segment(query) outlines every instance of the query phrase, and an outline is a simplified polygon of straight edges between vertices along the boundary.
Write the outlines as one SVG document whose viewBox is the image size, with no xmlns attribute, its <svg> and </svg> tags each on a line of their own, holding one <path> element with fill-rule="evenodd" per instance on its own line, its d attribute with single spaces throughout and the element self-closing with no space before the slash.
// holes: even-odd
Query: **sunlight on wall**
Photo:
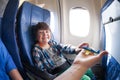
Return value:
<svg viewBox="0 0 120 80">
<path fill-rule="evenodd" d="M 21 6 L 24 1 L 29 1 L 27 0 L 19 0 L 19 8 Z"/>
<path fill-rule="evenodd" d="M 50 17 L 50 27 L 53 33 L 54 33 L 55 29 L 55 24 L 54 15 L 52 11 L 50 14 L 51 19 Z"/>
</svg>

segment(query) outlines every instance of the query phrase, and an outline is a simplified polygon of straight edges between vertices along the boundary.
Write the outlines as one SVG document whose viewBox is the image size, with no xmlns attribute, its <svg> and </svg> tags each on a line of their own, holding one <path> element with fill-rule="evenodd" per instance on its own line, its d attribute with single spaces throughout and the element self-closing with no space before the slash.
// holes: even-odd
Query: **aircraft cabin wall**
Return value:
<svg viewBox="0 0 120 80">
<path fill-rule="evenodd" d="M 90 1 L 86 0 L 73 0 L 75 1 L 71 0 L 67 1 L 69 0 L 63 0 L 62 4 L 63 8 L 62 6 L 62 11 L 63 21 L 62 19 L 63 23 L 63 34 L 61 34 L 65 36 L 62 37 L 62 41 L 65 43 L 70 43 L 76 45 L 77 45 L 82 42 L 88 42 L 90 45 L 91 46 L 94 48 L 98 48 L 99 46 L 99 11 L 97 12 L 96 10 L 100 10 L 100 6 L 99 4 L 97 8 L 99 9 L 94 8 L 96 7 L 96 6 L 93 0 L 88 0 Z M 87 35 L 83 37 L 78 37 L 71 34 L 69 30 L 70 29 L 69 20 L 70 16 L 69 18 L 69 13 L 72 8 L 76 8 L 74 7 L 81 7 L 87 9 L 89 13 L 90 17 L 90 24 L 88 32 L 88 35 Z M 84 31 L 88 30 L 86 28 L 84 29 L 85 26 L 83 25 L 77 26 L 77 25 L 73 27 L 80 29 L 81 29 L 80 31 L 84 30 L 82 31 Z M 77 28 L 79 27 L 80 27 L 82 28 Z M 82 23 L 81 21 L 80 23 Z M 86 22 L 85 24 L 87 24 Z M 84 18 L 83 19 L 84 21 Z"/>
<path fill-rule="evenodd" d="M 62 9 L 63 13 L 62 11 L 63 15 L 62 13 L 63 17 L 63 23 L 64 21 L 63 26 L 63 31 L 64 29 L 63 34 L 64 35 L 63 38 L 62 37 L 64 43 L 71 43 L 75 45 L 77 45 L 82 42 L 87 42 L 91 45 L 90 46 L 96 49 L 99 49 L 99 43 L 100 31 L 99 33 L 100 29 L 100 10 L 104 2 L 105 1 L 95 0 L 88 0 L 90 1 L 86 0 L 73 0 L 75 1 L 71 0 L 67 1 L 69 0 L 62 0 L 63 2 L 62 1 L 63 5 L 62 4 L 63 8 Z M 70 26 L 69 20 L 70 16 L 69 18 L 69 13 L 72 8 L 74 8 L 75 7 L 81 7 L 85 8 L 89 11 L 90 17 L 90 23 L 89 32 L 87 36 L 83 37 L 78 37 L 71 35 L 69 30 Z M 80 28 L 85 31 L 87 30 L 82 28 Z M 78 27 L 80 27 L 79 25 Z M 83 25 L 82 27 L 84 27 Z"/>
</svg>

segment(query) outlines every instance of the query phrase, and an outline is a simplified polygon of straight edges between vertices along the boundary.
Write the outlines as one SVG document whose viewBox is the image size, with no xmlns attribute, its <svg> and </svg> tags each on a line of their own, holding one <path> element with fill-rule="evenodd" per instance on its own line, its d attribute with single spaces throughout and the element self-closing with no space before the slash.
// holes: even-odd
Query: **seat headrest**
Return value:
<svg viewBox="0 0 120 80">
<path fill-rule="evenodd" d="M 20 10 L 19 10 L 17 18 L 18 20 L 17 19 L 18 23 L 17 21 L 18 27 L 17 25 L 18 29 L 17 27 L 18 36 L 18 40 L 20 48 L 20 50 L 23 56 L 22 59 L 23 57 L 25 62 L 26 61 L 30 63 L 32 66 L 33 64 L 31 56 L 31 50 L 32 46 L 34 43 L 34 41 L 32 33 L 32 27 L 38 23 L 39 22 L 45 22 L 49 24 L 50 20 L 50 12 L 47 10 L 39 7 L 35 5 L 25 1 L 20 8 Z"/>
</svg>

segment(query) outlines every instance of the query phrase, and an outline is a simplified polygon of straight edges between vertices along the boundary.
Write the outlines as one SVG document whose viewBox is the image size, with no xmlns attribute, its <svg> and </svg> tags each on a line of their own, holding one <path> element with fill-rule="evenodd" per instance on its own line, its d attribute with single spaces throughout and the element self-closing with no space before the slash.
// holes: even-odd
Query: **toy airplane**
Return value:
<svg viewBox="0 0 120 80">
<path fill-rule="evenodd" d="M 85 47 L 81 47 L 86 50 L 86 53 L 84 54 L 89 55 L 91 52 L 95 54 L 99 54 L 100 52 L 100 50 L 96 50 L 98 51 L 91 49 L 93 48 Z"/>
</svg>

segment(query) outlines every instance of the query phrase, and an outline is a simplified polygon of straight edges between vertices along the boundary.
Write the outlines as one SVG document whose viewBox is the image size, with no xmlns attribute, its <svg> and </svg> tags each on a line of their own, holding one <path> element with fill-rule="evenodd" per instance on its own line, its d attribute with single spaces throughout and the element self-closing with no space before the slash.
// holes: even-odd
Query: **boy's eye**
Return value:
<svg viewBox="0 0 120 80">
<path fill-rule="evenodd" d="M 46 31 L 39 31 L 39 34 L 45 33 L 49 33 L 49 30 L 44 30 Z"/>
<path fill-rule="evenodd" d="M 40 33 L 43 33 L 43 31 L 40 31 Z"/>
<path fill-rule="evenodd" d="M 46 33 L 50 32 L 48 31 L 47 29 Z"/>
<path fill-rule="evenodd" d="M 38 33 L 42 33 L 44 32 L 40 32 Z"/>
</svg>

